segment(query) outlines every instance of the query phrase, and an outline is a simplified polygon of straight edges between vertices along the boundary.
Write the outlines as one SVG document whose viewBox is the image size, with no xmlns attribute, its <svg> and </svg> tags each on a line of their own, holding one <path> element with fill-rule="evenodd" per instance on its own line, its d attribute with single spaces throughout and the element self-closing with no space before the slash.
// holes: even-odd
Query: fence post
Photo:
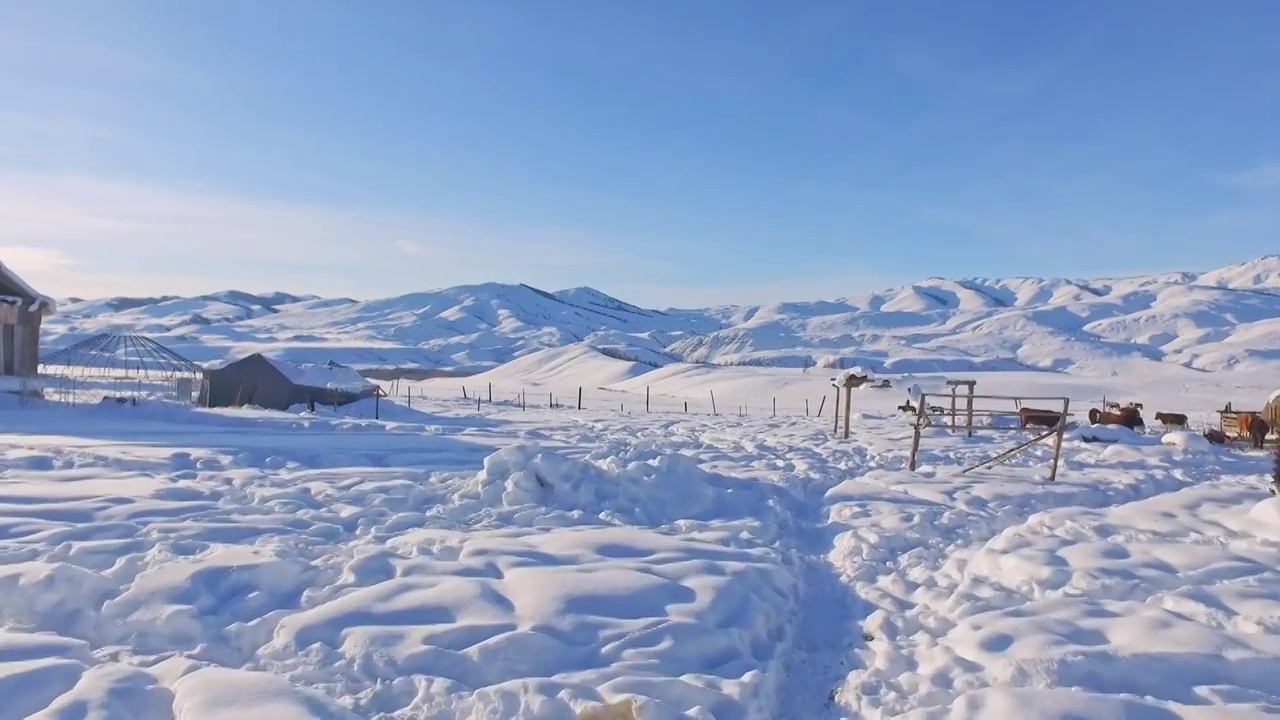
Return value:
<svg viewBox="0 0 1280 720">
<path fill-rule="evenodd" d="M 775 396 L 772 400 L 772 417 L 776 418 L 776 398 Z"/>
<path fill-rule="evenodd" d="M 684 412 L 687 413 L 688 413 L 688 400 L 684 401 Z"/>
<path fill-rule="evenodd" d="M 409 409 L 413 408 L 412 407 L 412 398 L 411 391 L 406 391 L 406 404 Z"/>
<path fill-rule="evenodd" d="M 466 388 L 464 384 L 462 387 L 462 395 L 464 399 L 468 399 L 467 389 Z"/>
<path fill-rule="evenodd" d="M 493 401 L 492 382 L 488 382 L 488 402 L 492 403 Z"/>
<path fill-rule="evenodd" d="M 526 408 L 526 397 L 525 390 L 521 389 L 520 400 L 521 409 L 523 412 Z"/>
<path fill-rule="evenodd" d="M 650 413 L 650 387 L 646 385 L 646 400 L 645 405 L 646 413 Z"/>
<path fill-rule="evenodd" d="M 548 405 L 549 409 L 554 408 L 554 401 L 552 392 L 549 391 L 548 396 Z"/>
<path fill-rule="evenodd" d="M 840 414 L 839 416 L 840 404 L 840 399 L 839 390 L 837 387 L 835 395 L 835 405 L 833 413 L 835 420 L 834 418 L 833 434 L 838 432 L 839 428 Z M 824 399 L 825 401 L 825 394 Z"/>
<path fill-rule="evenodd" d="M 582 411 L 582 402 L 583 390 L 581 386 L 578 389 L 577 409 Z"/>
<path fill-rule="evenodd" d="M 821 399 L 817 414 L 818 417 L 821 417 L 825 404 L 825 394 Z M 806 405 L 807 407 L 808 400 L 806 400 Z"/>
<path fill-rule="evenodd" d="M 713 412 L 713 416 L 717 414 L 716 405 L 714 395 L 714 390 L 709 390 Z"/>
<path fill-rule="evenodd" d="M 478 393 L 475 396 L 477 412 L 481 411 L 481 399 Z"/>
</svg>

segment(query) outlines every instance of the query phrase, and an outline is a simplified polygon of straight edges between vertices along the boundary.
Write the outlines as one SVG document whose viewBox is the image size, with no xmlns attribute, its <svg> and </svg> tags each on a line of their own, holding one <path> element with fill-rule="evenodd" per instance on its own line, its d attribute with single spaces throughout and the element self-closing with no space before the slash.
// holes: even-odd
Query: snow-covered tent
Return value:
<svg viewBox="0 0 1280 720">
<path fill-rule="evenodd" d="M 0 262 L 0 376 L 30 377 L 37 374 L 39 363 L 39 347 L 41 323 L 44 316 L 55 312 L 56 306 L 53 300 L 37 292 L 4 264 Z"/>
<path fill-rule="evenodd" d="M 231 407 L 247 405 L 283 410 L 299 404 L 339 406 L 378 395 L 381 391 L 379 386 L 364 377 L 354 369 L 331 361 L 321 364 L 297 364 L 254 354 L 207 372 L 206 390 L 200 400 L 202 405 L 210 407 Z"/>
</svg>

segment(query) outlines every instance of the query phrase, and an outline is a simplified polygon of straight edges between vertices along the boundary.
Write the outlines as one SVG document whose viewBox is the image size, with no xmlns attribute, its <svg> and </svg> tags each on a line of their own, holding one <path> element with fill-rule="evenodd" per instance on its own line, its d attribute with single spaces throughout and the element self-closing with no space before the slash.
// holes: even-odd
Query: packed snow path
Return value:
<svg viewBox="0 0 1280 720">
<path fill-rule="evenodd" d="M 967 460 L 993 453 L 1001 439 L 929 437 L 920 473 L 905 472 L 906 425 L 896 416 L 859 417 L 852 442 L 832 440 L 826 420 L 502 411 L 481 416 L 441 404 L 429 414 L 392 408 L 390 423 L 250 413 L 119 407 L 3 411 L 0 445 L 0 692 L 0 720 L 15 718 L 570 718 L 583 706 L 636 697 L 638 717 L 764 720 L 874 718 L 1262 717 L 1280 709 L 1280 507 L 1265 494 L 1263 458 L 1201 446 L 1194 437 L 1128 437 L 1111 446 L 1069 441 L 1061 482 L 1043 483 L 1044 448 L 988 474 L 956 475 Z"/>
</svg>

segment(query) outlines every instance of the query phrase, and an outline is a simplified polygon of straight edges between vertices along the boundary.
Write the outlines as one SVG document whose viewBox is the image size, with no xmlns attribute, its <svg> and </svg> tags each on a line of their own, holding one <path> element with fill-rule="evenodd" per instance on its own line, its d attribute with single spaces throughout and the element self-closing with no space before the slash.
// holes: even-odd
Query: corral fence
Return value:
<svg viewBox="0 0 1280 720">
<path fill-rule="evenodd" d="M 1032 437 L 988 459 L 962 470 L 961 475 L 985 467 L 993 467 L 1008 461 L 1042 441 L 1052 437 L 1054 444 L 1049 480 L 1056 480 L 1065 430 L 1070 414 L 1070 398 L 1061 396 L 1041 397 L 1024 396 L 980 395 L 972 393 L 973 383 L 955 383 L 967 386 L 970 392 L 958 395 L 953 384 L 952 392 L 944 394 L 922 393 L 918 399 L 909 459 L 909 469 L 915 472 L 924 428 L 941 425 L 956 435 L 962 430 L 967 437 L 972 437 L 976 428 L 986 431 L 1032 431 Z M 943 405 L 930 403 L 949 401 L 950 411 Z M 963 409 L 958 408 L 963 400 Z"/>
</svg>

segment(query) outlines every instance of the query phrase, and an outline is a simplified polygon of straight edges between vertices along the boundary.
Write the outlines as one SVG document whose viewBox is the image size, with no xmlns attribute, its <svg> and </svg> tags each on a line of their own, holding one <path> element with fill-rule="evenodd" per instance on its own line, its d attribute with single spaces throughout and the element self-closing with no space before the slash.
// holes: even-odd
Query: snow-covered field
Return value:
<svg viewBox="0 0 1280 720">
<path fill-rule="evenodd" d="M 580 380 L 592 363 L 611 400 L 572 410 L 462 400 L 458 380 L 416 384 L 412 409 L 383 400 L 378 422 L 367 405 L 316 414 L 197 410 L 154 405 L 0 408 L 0 718 L 170 719 L 294 718 L 569 719 L 597 704 L 634 704 L 618 718 L 748 720 L 1096 718 L 1254 718 L 1280 713 L 1280 501 L 1267 494 L 1268 457 L 1261 453 L 1211 447 L 1194 434 L 1110 434 L 1121 441 L 1101 445 L 1069 434 L 1057 483 L 1045 482 L 1048 444 L 995 469 L 960 475 L 958 470 L 1015 443 L 1018 433 L 965 438 L 928 430 L 918 472 L 906 471 L 910 427 L 894 409 L 902 390 L 858 392 L 851 440 L 833 438 L 830 415 L 677 408 L 681 397 L 780 398 L 790 408 L 828 392 L 825 376 L 775 370 L 678 366 L 636 375 L 596 358 L 572 356 L 573 373 L 532 366 L 502 381 L 530 392 Z M 1201 423 L 1220 405 L 1259 406 L 1276 380 L 1257 375 L 1173 370 L 1116 377 L 996 372 L 979 376 L 979 393 L 1069 394 L 1080 413 L 1101 394 L 1192 414 Z M 649 414 L 640 407 L 646 386 L 668 402 Z"/>
</svg>

